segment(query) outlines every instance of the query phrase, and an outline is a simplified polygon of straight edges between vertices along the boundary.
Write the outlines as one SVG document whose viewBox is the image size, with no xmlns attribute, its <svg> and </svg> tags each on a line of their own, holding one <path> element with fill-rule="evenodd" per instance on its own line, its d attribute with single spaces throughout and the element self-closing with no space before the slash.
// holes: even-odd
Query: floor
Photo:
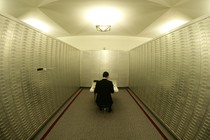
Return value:
<svg viewBox="0 0 210 140">
<path fill-rule="evenodd" d="M 114 103 L 113 102 L 112 112 L 100 111 L 96 105 L 94 100 L 94 96 L 87 87 L 77 92 L 63 107 L 40 131 L 33 139 L 37 140 L 41 139 L 46 140 L 106 140 L 167 140 L 165 139 L 173 140 L 177 139 L 172 135 L 157 120 L 147 109 L 135 96 L 129 89 L 124 88 L 120 89 L 118 93 L 114 93 L 112 96 Z"/>
</svg>

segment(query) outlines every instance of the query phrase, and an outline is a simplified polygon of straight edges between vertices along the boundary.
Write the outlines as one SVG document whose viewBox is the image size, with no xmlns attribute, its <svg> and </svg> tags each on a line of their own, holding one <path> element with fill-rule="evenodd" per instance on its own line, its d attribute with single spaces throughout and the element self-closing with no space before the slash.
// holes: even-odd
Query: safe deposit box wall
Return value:
<svg viewBox="0 0 210 140">
<path fill-rule="evenodd" d="M 130 63 L 129 75 L 130 79 L 129 86 L 136 94 L 150 109 L 178 138 L 187 140 L 198 139 L 206 140 L 210 138 L 210 25 L 210 17 L 204 17 L 162 36 L 157 38 L 130 51 Z"/>
<path fill-rule="evenodd" d="M 80 87 L 79 79 L 80 65 L 80 51 L 62 42 L 37 31 L 14 19 L 4 15 L 0 15 L 0 131 L 0 139 L 5 140 L 12 140 L 10 139 L 21 140 L 28 139 L 64 102 Z"/>
</svg>

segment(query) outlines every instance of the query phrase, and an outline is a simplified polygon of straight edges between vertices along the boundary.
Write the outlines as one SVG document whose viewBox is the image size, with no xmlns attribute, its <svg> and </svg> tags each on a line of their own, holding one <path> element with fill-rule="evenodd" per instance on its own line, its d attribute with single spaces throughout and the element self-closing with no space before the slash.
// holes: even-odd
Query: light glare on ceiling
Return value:
<svg viewBox="0 0 210 140">
<path fill-rule="evenodd" d="M 122 15 L 121 11 L 115 8 L 109 7 L 96 7 L 91 9 L 86 12 L 87 13 L 86 16 L 87 20 L 94 24 L 95 25 L 111 25 L 115 24 L 120 21 L 122 20 Z"/>
<path fill-rule="evenodd" d="M 27 19 L 24 19 L 23 21 L 28 24 L 34 27 L 39 30 L 43 31 L 44 32 L 49 32 L 49 26 L 43 22 L 37 19 L 31 18 Z"/>
<path fill-rule="evenodd" d="M 162 26 L 160 28 L 161 32 L 165 33 L 171 31 L 171 30 L 176 28 L 186 23 L 187 21 L 179 19 L 175 20 L 173 20 L 168 22 Z"/>
</svg>

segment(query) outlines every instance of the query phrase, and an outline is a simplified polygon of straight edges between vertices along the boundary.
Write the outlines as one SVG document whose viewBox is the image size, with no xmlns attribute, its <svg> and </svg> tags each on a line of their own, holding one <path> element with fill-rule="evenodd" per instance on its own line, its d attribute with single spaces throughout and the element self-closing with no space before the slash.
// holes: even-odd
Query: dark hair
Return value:
<svg viewBox="0 0 210 140">
<path fill-rule="evenodd" d="M 108 77 L 109 75 L 109 73 L 105 71 L 103 74 L 103 77 Z"/>
</svg>

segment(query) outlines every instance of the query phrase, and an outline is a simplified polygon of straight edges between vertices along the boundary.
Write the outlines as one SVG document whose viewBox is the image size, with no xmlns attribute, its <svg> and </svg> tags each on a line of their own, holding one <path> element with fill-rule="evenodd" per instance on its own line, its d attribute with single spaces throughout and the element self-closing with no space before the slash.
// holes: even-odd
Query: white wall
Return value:
<svg viewBox="0 0 210 140">
<path fill-rule="evenodd" d="M 101 50 L 99 51 L 81 51 L 80 58 L 80 85 L 83 87 L 90 87 L 93 80 L 99 80 L 102 78 L 102 74 L 104 71 L 108 71 L 110 75 L 109 78 L 111 80 L 116 80 L 118 85 L 118 87 L 126 87 L 128 86 L 129 72 L 129 52 L 123 51 L 115 51 L 105 50 Z"/>
<path fill-rule="evenodd" d="M 59 37 L 59 39 L 79 49 L 80 50 L 86 51 L 91 50 L 103 50 L 101 49 L 105 48 L 108 50 L 118 50 L 129 51 L 129 50 L 138 46 L 152 39 L 152 38 L 139 37 L 131 36 L 122 36 L 116 35 L 118 36 L 101 35 L 93 36 L 95 35 L 91 35 L 89 36 L 77 36 L 63 37 Z"/>
</svg>

